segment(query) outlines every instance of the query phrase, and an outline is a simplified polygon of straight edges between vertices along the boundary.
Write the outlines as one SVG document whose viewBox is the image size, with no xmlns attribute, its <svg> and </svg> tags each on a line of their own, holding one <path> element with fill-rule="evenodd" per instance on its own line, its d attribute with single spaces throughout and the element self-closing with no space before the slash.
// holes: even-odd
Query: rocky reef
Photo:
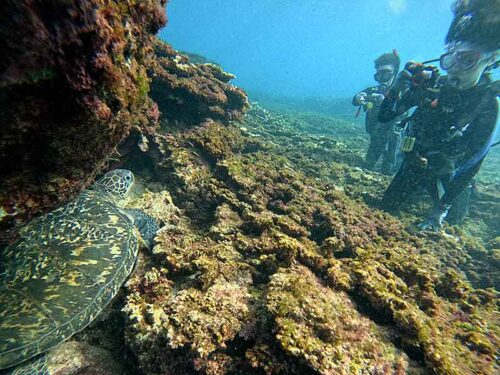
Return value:
<svg viewBox="0 0 500 375">
<path fill-rule="evenodd" d="M 189 57 L 178 52 L 164 42 L 156 40 L 155 47 L 156 58 L 149 68 L 149 75 L 152 79 L 150 95 L 159 106 L 162 115 L 162 122 L 164 126 L 175 126 L 176 123 L 196 125 L 208 119 L 224 122 L 241 119 L 243 111 L 248 105 L 247 96 L 241 89 L 228 83 L 236 76 L 226 72 L 219 66 L 213 63 L 202 63 L 198 64 L 192 63 Z"/>
<path fill-rule="evenodd" d="M 126 319 L 126 344 L 135 355 L 138 368 L 145 374 L 198 373 L 214 374 L 309 373 L 334 374 L 493 374 L 499 369 L 495 353 L 499 343 L 497 310 L 498 292 L 494 289 L 475 289 L 464 275 L 474 247 L 470 238 L 459 232 L 413 234 L 405 229 L 407 225 L 367 204 L 379 197 L 387 183 L 387 178 L 360 168 L 363 140 L 358 137 L 340 139 L 308 133 L 286 117 L 254 105 L 241 122 L 226 125 L 216 121 L 206 121 L 196 126 L 178 127 L 175 133 L 156 138 L 163 157 L 154 172 L 160 183 L 153 183 L 150 195 L 134 203 L 139 207 L 165 207 L 150 213 L 166 224 L 159 233 L 153 253 L 144 255 L 143 264 L 127 284 Z M 136 164 L 137 173 L 149 176 L 148 168 Z M 338 132 L 347 124 L 341 121 L 332 121 Z"/>
<path fill-rule="evenodd" d="M 0 116 L 2 120 L 0 139 L 0 223 L 2 230 L 23 222 L 35 214 L 49 210 L 72 197 L 95 178 L 105 167 L 106 161 L 114 149 L 127 135 L 132 128 L 151 133 L 156 126 L 159 114 L 157 107 L 148 96 L 149 84 L 146 68 L 153 54 L 152 40 L 156 31 L 166 23 L 165 0 L 124 1 L 106 0 L 37 1 L 33 0 L 11 1 L 3 1 L 0 17 L 0 41 L 2 56 L 0 63 Z"/>
<path fill-rule="evenodd" d="M 13 17 L 1 20 L 0 41 L 17 35 L 19 43 L 2 43 L 8 57 L 1 62 L 0 109 L 6 124 L 0 137 L 1 176 L 0 219 L 5 228 L 53 207 L 78 192 L 103 168 L 120 166 L 131 169 L 141 182 L 142 192 L 131 201 L 129 206 L 143 209 L 162 224 L 152 251 L 142 250 L 135 270 L 115 302 L 89 327 L 50 355 L 55 368 L 86 374 L 90 366 L 98 366 L 100 372 L 154 375 L 183 374 L 496 374 L 500 369 L 497 350 L 500 345 L 498 313 L 498 239 L 495 235 L 498 207 L 493 184 L 499 183 L 486 172 L 477 182 L 485 185 L 470 209 L 475 221 L 467 222 L 463 229 L 447 226 L 444 232 L 413 233 L 411 225 L 420 206 L 413 204 L 398 219 L 377 209 L 377 204 L 389 178 L 361 168 L 367 142 L 361 129 L 349 121 L 316 114 L 279 114 L 248 102 L 245 92 L 229 83 L 233 76 L 218 66 L 198 58 L 198 63 L 151 36 L 165 21 L 162 1 L 50 1 L 54 23 L 47 22 L 48 10 L 35 1 L 6 2 Z"/>
</svg>

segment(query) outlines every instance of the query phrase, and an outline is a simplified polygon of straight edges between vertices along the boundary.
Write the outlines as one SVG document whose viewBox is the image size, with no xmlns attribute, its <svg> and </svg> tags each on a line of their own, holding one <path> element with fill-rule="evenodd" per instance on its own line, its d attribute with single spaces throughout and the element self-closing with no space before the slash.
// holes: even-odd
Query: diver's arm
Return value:
<svg viewBox="0 0 500 375">
<path fill-rule="evenodd" d="M 424 76 L 424 83 L 415 84 L 415 79 L 416 75 L 421 73 L 426 68 L 421 64 L 411 61 L 406 64 L 404 69 L 398 75 L 394 83 L 387 93 L 385 98 L 380 107 L 377 118 L 379 122 L 388 122 L 408 111 L 409 109 L 418 105 L 420 100 L 425 92 L 422 88 L 433 86 L 435 85 L 434 78 L 436 75 L 435 70 L 431 68 L 432 74 Z"/>
<path fill-rule="evenodd" d="M 445 194 L 440 201 L 443 205 L 449 205 L 468 185 L 478 171 L 493 141 L 498 115 L 498 103 L 496 99 L 492 97 L 492 103 L 472 122 L 462 138 L 459 138 L 455 141 L 450 142 L 449 149 L 458 152 L 461 150 L 467 150 L 469 156 L 467 160 L 459 166 L 455 172 L 455 176 Z"/>
<path fill-rule="evenodd" d="M 458 155 L 465 153 L 469 162 L 473 163 L 486 155 L 493 140 L 494 135 L 498 118 L 498 103 L 495 97 L 491 97 L 485 108 L 482 108 L 480 112 L 472 122 L 462 129 L 462 136 L 458 136 L 452 139 L 448 143 L 448 149 L 451 155 Z"/>
<path fill-rule="evenodd" d="M 382 102 L 379 109 L 377 118 L 379 122 L 388 122 L 403 114 L 409 110 L 409 109 L 418 105 L 418 101 L 416 100 L 416 96 L 412 90 L 408 90 L 403 93 L 397 88 L 391 88 Z"/>
</svg>

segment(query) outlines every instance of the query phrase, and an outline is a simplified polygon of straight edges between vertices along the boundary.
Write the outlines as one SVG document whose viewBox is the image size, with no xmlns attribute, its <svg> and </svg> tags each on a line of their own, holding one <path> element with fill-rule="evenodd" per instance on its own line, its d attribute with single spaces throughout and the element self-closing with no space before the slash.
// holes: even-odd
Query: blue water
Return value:
<svg viewBox="0 0 500 375">
<path fill-rule="evenodd" d="M 339 97 L 348 97 L 358 90 L 373 84 L 373 60 L 379 55 L 397 48 L 403 62 L 413 59 L 420 61 L 438 57 L 443 49 L 445 35 L 452 19 L 451 0 L 217 0 L 170 0 L 168 8 L 169 24 L 159 35 L 178 49 L 200 54 L 221 64 L 224 69 L 237 75 L 233 83 L 251 92 L 298 97 L 318 96 Z"/>
</svg>

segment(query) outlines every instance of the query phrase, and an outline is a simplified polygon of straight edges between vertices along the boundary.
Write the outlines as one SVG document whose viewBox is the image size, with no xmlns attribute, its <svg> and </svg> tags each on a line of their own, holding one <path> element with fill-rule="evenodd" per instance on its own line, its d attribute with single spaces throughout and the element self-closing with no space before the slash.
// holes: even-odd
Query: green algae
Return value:
<svg viewBox="0 0 500 375">
<path fill-rule="evenodd" d="M 54 79 L 57 75 L 55 70 L 53 69 L 46 68 L 31 72 L 30 71 L 27 75 L 28 82 L 32 83 L 36 83 L 40 81 L 49 80 Z"/>
</svg>

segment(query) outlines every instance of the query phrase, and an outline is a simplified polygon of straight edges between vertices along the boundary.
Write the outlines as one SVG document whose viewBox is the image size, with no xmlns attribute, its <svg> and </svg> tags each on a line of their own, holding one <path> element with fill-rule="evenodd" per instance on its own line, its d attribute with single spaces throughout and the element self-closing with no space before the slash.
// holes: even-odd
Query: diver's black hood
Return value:
<svg viewBox="0 0 500 375">
<path fill-rule="evenodd" d="M 469 42 L 480 47 L 485 51 L 494 51 L 500 49 L 500 0 L 457 0 L 454 5 L 454 16 L 446 37 L 446 43 Z"/>
</svg>

